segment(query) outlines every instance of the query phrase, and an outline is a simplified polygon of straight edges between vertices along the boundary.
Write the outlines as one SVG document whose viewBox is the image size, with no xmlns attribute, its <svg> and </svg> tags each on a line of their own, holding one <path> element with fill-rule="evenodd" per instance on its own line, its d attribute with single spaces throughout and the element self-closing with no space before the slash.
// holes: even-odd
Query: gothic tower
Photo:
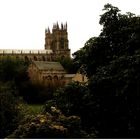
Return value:
<svg viewBox="0 0 140 140">
<path fill-rule="evenodd" d="M 65 24 L 61 24 L 61 26 L 60 28 L 58 23 L 55 24 L 53 24 L 53 26 L 52 33 L 51 33 L 49 28 L 45 30 L 45 49 L 49 49 L 53 50 L 53 52 L 56 58 L 69 57 L 70 57 L 70 50 L 68 44 L 68 38 L 67 27 L 67 23 Z"/>
</svg>

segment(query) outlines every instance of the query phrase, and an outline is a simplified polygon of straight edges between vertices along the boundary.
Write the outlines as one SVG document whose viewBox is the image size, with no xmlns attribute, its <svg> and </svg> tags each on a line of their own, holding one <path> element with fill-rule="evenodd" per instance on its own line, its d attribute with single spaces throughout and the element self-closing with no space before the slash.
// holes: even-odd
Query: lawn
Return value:
<svg viewBox="0 0 140 140">
<path fill-rule="evenodd" d="M 43 108 L 43 104 L 27 104 L 27 110 L 29 110 L 31 114 L 37 114 L 41 112 Z"/>
</svg>

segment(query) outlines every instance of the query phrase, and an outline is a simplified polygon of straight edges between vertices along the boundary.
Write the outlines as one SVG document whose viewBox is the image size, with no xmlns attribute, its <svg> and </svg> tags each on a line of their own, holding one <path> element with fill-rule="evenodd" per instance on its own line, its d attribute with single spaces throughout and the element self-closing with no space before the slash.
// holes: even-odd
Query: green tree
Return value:
<svg viewBox="0 0 140 140">
<path fill-rule="evenodd" d="M 64 57 L 62 60 L 62 58 L 58 60 L 64 68 L 65 69 L 67 73 L 73 74 L 77 72 L 79 67 L 76 65 L 75 64 L 73 61 L 73 59 L 68 57 Z"/>
<path fill-rule="evenodd" d="M 18 60 L 12 59 L 9 57 L 5 57 L 5 58 L 0 60 L 0 81 L 6 82 L 9 81 L 13 81 L 17 83 L 19 83 L 20 82 L 28 79 L 27 72 L 28 64 L 25 62 L 21 60 Z"/>
<path fill-rule="evenodd" d="M 81 114 L 83 110 L 83 105 L 85 100 L 84 100 L 86 97 L 88 93 L 88 90 L 86 86 L 78 82 L 74 82 L 67 84 L 65 87 L 58 90 L 54 93 L 55 100 L 55 104 L 61 109 L 64 114 L 69 115 L 76 115 L 81 116 Z"/>
<path fill-rule="evenodd" d="M 140 67 L 140 29 L 140 17 L 135 15 L 131 13 L 121 14 L 119 8 L 115 7 L 110 4 L 104 6 L 103 12 L 104 11 L 106 12 L 101 15 L 100 23 L 103 27 L 101 33 L 98 37 L 94 37 L 88 40 L 83 48 L 74 54 L 74 58 L 75 62 L 81 67 L 81 72 L 86 73 L 89 79 L 88 87 L 90 92 L 89 97 L 89 103 L 85 104 L 85 109 L 87 109 L 86 115 L 84 117 L 85 126 L 95 129 L 99 138 L 136 138 L 140 137 L 139 132 L 139 126 L 137 125 L 140 121 L 139 117 L 140 105 L 139 101 L 140 91 L 139 89 L 140 85 L 140 77 L 139 73 Z"/>
<path fill-rule="evenodd" d="M 94 74 L 95 74 L 98 67 L 107 65 L 111 62 L 110 61 L 114 60 L 118 57 L 122 56 L 123 55 L 130 55 L 134 54 L 137 49 L 139 49 L 140 37 L 139 39 L 140 21 L 140 17 L 133 15 L 135 14 L 130 13 L 124 14 L 120 14 L 120 10 L 116 7 L 114 7 L 110 4 L 106 4 L 103 10 L 105 13 L 101 15 L 100 22 L 99 22 L 103 27 L 102 31 L 99 36 L 100 37 L 95 37 L 91 38 L 86 42 L 84 47 L 80 50 L 76 52 L 73 54 L 74 58 L 74 62 L 81 67 L 81 72 L 82 72 L 86 73 L 89 78 Z"/>
</svg>

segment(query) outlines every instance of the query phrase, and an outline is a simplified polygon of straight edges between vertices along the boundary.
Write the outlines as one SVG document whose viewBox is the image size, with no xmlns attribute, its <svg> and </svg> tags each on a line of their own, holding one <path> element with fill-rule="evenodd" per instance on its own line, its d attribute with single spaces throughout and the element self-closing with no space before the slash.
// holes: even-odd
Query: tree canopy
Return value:
<svg viewBox="0 0 140 140">
<path fill-rule="evenodd" d="M 89 77 L 96 73 L 97 68 L 101 66 L 106 66 L 104 65 L 110 64 L 111 61 L 116 59 L 121 56 L 126 55 L 132 55 L 137 52 L 139 51 L 140 37 L 140 17 L 133 14 L 129 12 L 125 14 L 121 14 L 119 8 L 115 7 L 110 4 L 106 4 L 104 7 L 103 11 L 105 11 L 101 16 L 99 23 L 103 26 L 103 28 L 99 36 L 90 38 L 85 44 L 85 46 L 81 49 L 73 54 L 75 62 L 80 67 L 81 67 L 83 72 L 87 74 L 88 78 Z"/>
<path fill-rule="evenodd" d="M 99 132 L 97 135 L 101 138 L 130 138 L 139 137 L 139 128 L 137 124 L 140 120 L 139 117 L 138 112 L 140 112 L 140 104 L 138 99 L 140 95 L 140 73 L 139 75 L 140 67 L 140 17 L 132 13 L 128 12 L 125 14 L 121 14 L 121 12 L 118 8 L 113 6 L 110 4 L 106 4 L 103 9 L 104 13 L 102 14 L 99 22 L 103 27 L 99 36 L 90 38 L 85 44 L 85 46 L 78 51 L 73 54 L 74 58 L 74 62 L 81 68 L 81 72 L 87 75 L 89 79 L 88 86 L 90 92 L 89 96 L 91 97 L 88 104 L 85 104 L 85 108 L 92 110 L 93 113 L 89 112 L 86 113 L 86 115 L 91 116 L 86 118 L 88 127 L 96 128 L 94 129 Z"/>
</svg>

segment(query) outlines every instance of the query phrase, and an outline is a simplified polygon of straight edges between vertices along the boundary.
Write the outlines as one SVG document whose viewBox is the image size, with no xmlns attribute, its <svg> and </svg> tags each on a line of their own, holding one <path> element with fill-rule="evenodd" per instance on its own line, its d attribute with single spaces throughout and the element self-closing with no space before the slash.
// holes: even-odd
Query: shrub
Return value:
<svg viewBox="0 0 140 140">
<path fill-rule="evenodd" d="M 12 134 L 7 138 L 84 138 L 88 137 L 85 132 L 81 130 L 80 123 L 80 118 L 77 116 L 71 116 L 67 117 L 62 114 L 60 110 L 55 107 L 51 107 L 50 110 L 50 112 L 45 112 L 44 114 L 40 114 L 36 116 L 27 116 L 27 118 L 23 120 L 23 121 L 19 127 L 15 130 L 13 134 Z"/>
<path fill-rule="evenodd" d="M 55 92 L 55 94 L 54 94 L 57 106 L 61 109 L 64 114 L 69 115 L 78 115 L 78 117 L 81 113 L 83 105 L 85 101 L 86 96 L 87 96 L 89 91 L 88 90 L 86 86 L 85 85 L 78 82 L 73 82 L 71 83 L 70 83 L 63 88 L 60 89 Z"/>
</svg>

